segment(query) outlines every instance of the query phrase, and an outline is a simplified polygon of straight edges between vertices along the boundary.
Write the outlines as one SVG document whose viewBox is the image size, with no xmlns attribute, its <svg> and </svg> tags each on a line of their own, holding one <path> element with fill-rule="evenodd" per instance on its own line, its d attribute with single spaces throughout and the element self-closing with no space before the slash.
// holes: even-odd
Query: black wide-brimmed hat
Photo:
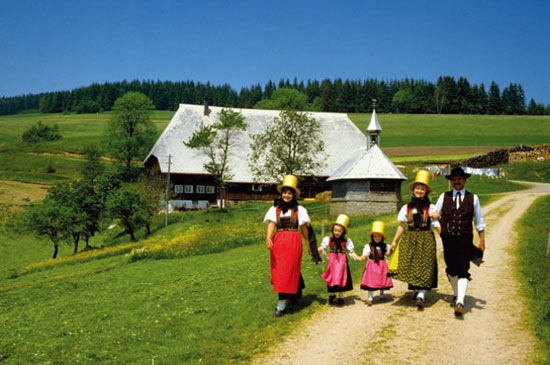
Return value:
<svg viewBox="0 0 550 365">
<path fill-rule="evenodd" d="M 468 178 L 472 175 L 471 174 L 465 173 L 463 169 L 460 167 L 456 167 L 452 169 L 450 174 L 449 175 L 445 175 L 445 178 L 450 180 L 451 179 L 454 177 L 463 177 L 467 179 Z"/>
</svg>

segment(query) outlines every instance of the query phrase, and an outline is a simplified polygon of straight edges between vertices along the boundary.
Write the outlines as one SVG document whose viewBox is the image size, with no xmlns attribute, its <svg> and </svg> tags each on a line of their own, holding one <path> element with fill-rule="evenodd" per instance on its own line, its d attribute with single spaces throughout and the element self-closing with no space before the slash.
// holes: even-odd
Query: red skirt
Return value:
<svg viewBox="0 0 550 365">
<path fill-rule="evenodd" d="M 271 282 L 276 293 L 287 293 L 294 294 L 298 292 L 298 287 L 301 269 L 302 253 L 302 241 L 300 233 L 296 231 L 280 231 L 275 234 L 273 241 L 273 247 L 270 253 L 270 260 Z"/>
</svg>

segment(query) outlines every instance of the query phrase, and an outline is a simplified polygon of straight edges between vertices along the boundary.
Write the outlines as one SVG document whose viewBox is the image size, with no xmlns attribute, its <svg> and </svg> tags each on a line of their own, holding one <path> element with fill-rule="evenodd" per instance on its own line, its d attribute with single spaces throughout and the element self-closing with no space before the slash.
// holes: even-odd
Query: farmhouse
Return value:
<svg viewBox="0 0 550 365">
<path fill-rule="evenodd" d="M 355 153 L 336 170 L 326 181 L 332 182 L 331 215 L 342 214 L 352 215 L 361 214 L 373 215 L 396 212 L 401 205 L 401 182 L 407 179 L 382 151 L 379 146 L 381 129 L 374 109 L 367 130 L 367 143 L 361 151 Z"/>
<path fill-rule="evenodd" d="M 202 166 L 208 161 L 200 150 L 188 148 L 184 144 L 198 128 L 201 123 L 208 125 L 219 121 L 218 114 L 223 108 L 205 105 L 181 104 L 175 114 L 144 161 L 145 166 L 153 173 L 169 174 L 173 189 L 170 202 L 173 207 L 205 207 L 216 202 L 217 196 L 212 176 Z M 302 198 L 310 198 L 323 191 L 331 189 L 331 184 L 325 181 L 339 166 L 365 146 L 367 142 L 365 135 L 356 127 L 346 114 L 312 112 L 308 115 L 314 119 L 321 125 L 321 137 L 325 143 L 325 154 L 321 157 L 326 164 L 311 176 L 301 177 L 299 186 Z M 248 164 L 250 154 L 251 134 L 259 134 L 272 124 L 280 111 L 232 108 L 232 110 L 242 113 L 248 126 L 246 131 L 239 133 L 236 137 L 229 163 L 230 172 L 234 177 L 227 183 L 225 195 L 227 199 L 232 201 L 253 200 L 271 200 L 278 195 L 276 188 L 277 181 L 255 181 Z"/>
</svg>

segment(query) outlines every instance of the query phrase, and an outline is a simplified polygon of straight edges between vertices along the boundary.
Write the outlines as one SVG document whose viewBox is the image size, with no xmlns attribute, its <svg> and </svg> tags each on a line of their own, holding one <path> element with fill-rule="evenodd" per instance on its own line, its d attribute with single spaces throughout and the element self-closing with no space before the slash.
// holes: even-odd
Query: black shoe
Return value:
<svg viewBox="0 0 550 365">
<path fill-rule="evenodd" d="M 456 305 L 454 307 L 454 312 L 455 316 L 460 317 L 464 312 L 464 305 L 461 303 L 456 303 Z"/>
<path fill-rule="evenodd" d="M 333 305 L 335 301 L 336 296 L 334 295 L 329 295 L 328 303 L 331 305 Z"/>
<path fill-rule="evenodd" d="M 417 298 L 418 292 L 415 291 L 413 294 L 413 300 L 416 300 Z"/>
<path fill-rule="evenodd" d="M 344 304 L 344 300 L 343 298 L 339 298 L 337 301 L 337 305 L 339 306 L 343 306 Z"/>
<path fill-rule="evenodd" d="M 418 308 L 419 309 L 423 309 L 424 305 L 424 299 L 421 297 L 417 296 L 415 301 L 416 305 Z"/>
<path fill-rule="evenodd" d="M 280 311 L 277 307 L 273 315 L 275 317 L 279 317 L 283 316 L 286 312 L 286 310 L 285 309 L 281 310 Z"/>
<path fill-rule="evenodd" d="M 451 303 L 450 301 L 450 306 L 453 307 L 457 306 L 456 305 L 456 303 L 457 297 L 455 296 L 453 296 Z"/>
</svg>

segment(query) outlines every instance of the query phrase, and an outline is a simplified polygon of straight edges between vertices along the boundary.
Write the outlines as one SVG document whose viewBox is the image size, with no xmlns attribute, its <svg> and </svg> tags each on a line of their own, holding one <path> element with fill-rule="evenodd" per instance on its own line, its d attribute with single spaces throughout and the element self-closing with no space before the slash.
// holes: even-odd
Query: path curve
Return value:
<svg viewBox="0 0 550 365">
<path fill-rule="evenodd" d="M 442 246 L 438 236 L 439 270 L 439 288 L 427 295 L 426 308 L 418 312 L 405 283 L 394 280 L 395 287 L 390 291 L 390 300 L 382 303 L 375 302 L 370 308 L 366 304 L 366 292 L 356 289 L 346 296 L 346 305 L 341 308 L 326 307 L 304 321 L 282 342 L 272 347 L 269 353 L 254 360 L 258 364 L 384 364 L 388 363 L 413 364 L 517 364 L 529 362 L 534 358 L 535 340 L 522 323 L 522 313 L 526 310 L 523 298 L 519 295 L 519 285 L 510 274 L 514 272 L 511 250 L 516 242 L 515 223 L 539 196 L 550 193 L 550 184 L 525 182 L 532 189 L 504 194 L 501 199 L 483 207 L 487 229 L 485 262 L 479 268 L 472 264 L 471 271 L 473 279 L 469 284 L 465 303 L 466 311 L 462 319 L 456 319 L 449 304 L 452 290 L 444 272 L 444 263 L 441 257 Z"/>
</svg>

